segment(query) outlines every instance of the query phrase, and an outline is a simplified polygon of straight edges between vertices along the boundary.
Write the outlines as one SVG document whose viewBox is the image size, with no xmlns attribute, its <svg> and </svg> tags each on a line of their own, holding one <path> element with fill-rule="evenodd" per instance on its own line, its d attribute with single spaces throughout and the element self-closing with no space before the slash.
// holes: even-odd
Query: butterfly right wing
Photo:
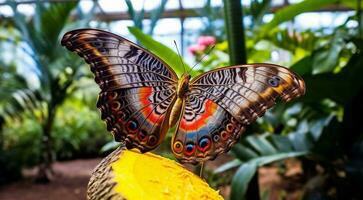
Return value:
<svg viewBox="0 0 363 200">
<path fill-rule="evenodd" d="M 289 101 L 305 93 L 305 85 L 303 80 L 295 73 L 284 67 L 270 64 L 252 64 L 219 68 L 202 74 L 191 81 L 190 90 L 187 94 L 185 108 L 176 132 L 172 141 L 172 149 L 174 154 L 179 161 L 185 163 L 191 163 L 195 164 L 216 158 L 219 154 L 227 152 L 238 139 L 247 125 L 253 122 L 264 114 L 266 110 L 275 104 L 277 99 L 284 101 Z"/>
<path fill-rule="evenodd" d="M 77 53 L 90 65 L 91 69 L 95 76 L 95 80 L 99 85 L 101 89 L 97 105 L 101 112 L 101 118 L 107 123 L 107 130 L 111 132 L 114 136 L 116 141 L 125 141 L 128 148 L 136 147 L 143 152 L 150 151 L 159 145 L 163 139 L 167 131 L 167 121 L 171 106 L 174 101 L 175 85 L 177 77 L 174 71 L 166 64 L 157 57 L 144 49 L 117 35 L 104 31 L 93 29 L 81 29 L 69 32 L 65 34 L 62 40 L 62 45 L 66 46 L 69 50 Z"/>
</svg>

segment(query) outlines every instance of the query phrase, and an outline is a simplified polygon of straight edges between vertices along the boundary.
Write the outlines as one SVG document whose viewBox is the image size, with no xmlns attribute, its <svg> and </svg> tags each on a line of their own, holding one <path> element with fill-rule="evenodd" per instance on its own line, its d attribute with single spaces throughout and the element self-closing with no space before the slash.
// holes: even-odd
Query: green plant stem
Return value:
<svg viewBox="0 0 363 200">
<path fill-rule="evenodd" d="M 357 10 L 356 14 L 357 12 L 358 26 L 359 36 L 362 37 L 363 37 L 363 24 L 362 13 L 361 0 L 357 0 Z"/>
<path fill-rule="evenodd" d="M 180 41 L 181 46 L 180 44 L 180 49 L 184 50 L 182 49 L 184 49 L 184 35 L 185 31 L 184 24 L 185 17 L 183 16 L 182 16 L 180 18 L 180 22 L 181 28 L 180 35 L 181 43 Z M 179 11 L 182 12 L 184 11 L 183 4 L 182 5 L 182 0 L 177 1 L 179 2 Z M 181 52 L 181 56 L 185 55 L 184 54 L 184 51 L 182 51 Z"/>
<path fill-rule="evenodd" d="M 246 64 L 247 62 L 246 48 L 245 41 L 243 20 L 243 16 L 241 2 L 240 0 L 224 0 L 225 21 L 230 59 L 230 65 Z M 249 184 L 246 195 L 246 199 L 253 199 L 257 200 L 260 199 L 259 194 L 258 175 L 257 171 Z"/>
<path fill-rule="evenodd" d="M 244 30 L 243 21 L 243 15 L 242 10 L 241 1 L 237 0 L 224 0 L 225 21 L 228 43 L 230 58 L 230 65 L 245 64 L 247 63 L 247 58 L 245 44 Z"/>
</svg>

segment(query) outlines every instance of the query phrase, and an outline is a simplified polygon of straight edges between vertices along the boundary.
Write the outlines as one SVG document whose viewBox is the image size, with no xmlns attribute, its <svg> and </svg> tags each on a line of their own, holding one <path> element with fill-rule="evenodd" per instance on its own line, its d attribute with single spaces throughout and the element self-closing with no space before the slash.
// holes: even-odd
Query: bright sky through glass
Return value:
<svg viewBox="0 0 363 200">
<path fill-rule="evenodd" d="M 300 30 L 326 28 L 330 28 L 338 26 L 344 23 L 350 15 L 354 14 L 351 12 L 324 12 L 314 13 L 312 12 L 299 15 L 294 19 L 293 27 Z M 154 30 L 153 38 L 168 46 L 173 49 L 175 49 L 173 41 L 175 39 L 180 49 L 182 45 L 180 43 L 181 39 L 180 35 L 181 27 L 180 20 L 176 18 L 165 18 L 159 20 Z M 188 46 L 196 42 L 198 36 L 200 31 L 203 27 L 203 18 L 199 17 L 194 17 L 192 18 L 186 18 L 184 22 L 184 28 L 185 32 L 183 49 L 181 49 L 184 58 L 189 64 L 193 64 L 193 58 L 187 51 Z M 127 27 L 129 26 L 133 26 L 133 22 L 130 20 L 124 20 L 122 21 L 114 21 L 109 24 L 102 23 L 101 27 L 117 34 L 119 34 L 132 40 L 134 38 L 129 33 Z M 103 12 L 108 13 L 114 13 L 127 12 L 127 6 L 124 0 L 98 0 L 99 4 Z M 153 9 L 159 5 L 162 0 L 132 0 L 133 5 L 136 10 L 141 10 L 143 7 L 146 11 Z M 183 7 L 189 9 L 204 7 L 206 0 L 183 0 Z M 18 11 L 28 16 L 33 15 L 35 11 L 35 7 L 34 4 L 20 4 L 18 7 Z M 79 7 L 85 13 L 89 12 L 93 6 L 93 0 L 80 0 Z M 11 17 L 13 14 L 11 7 L 7 5 L 2 5 L 0 8 L 0 15 L 7 17 Z M 179 9 L 179 0 L 168 0 L 165 9 L 170 10 Z M 222 6 L 222 0 L 211 0 L 212 6 Z M 284 0 L 272 0 L 272 6 L 278 6 L 283 4 Z M 271 20 L 273 16 L 272 14 L 266 14 L 263 19 L 265 23 Z M 246 26 L 250 26 L 251 20 L 249 16 L 246 16 L 244 20 Z M 149 28 L 150 20 L 144 20 L 145 31 Z M 98 22 L 92 21 L 90 25 L 93 27 L 100 27 Z M 249 6 L 251 0 L 243 0 L 242 3 L 245 6 Z M 301 0 L 289 0 L 290 3 L 296 3 L 301 2 Z M 291 22 L 283 24 L 283 26 L 287 26 L 291 25 Z M 353 27 L 358 25 L 352 23 L 348 25 Z M 0 1 L 0 3 L 4 3 L 6 1 Z"/>
<path fill-rule="evenodd" d="M 306 13 L 299 15 L 295 20 L 296 28 L 307 29 L 311 28 L 315 29 L 323 27 L 337 26 L 343 23 L 350 14 L 348 12 L 344 13 L 338 13 L 327 12 L 323 13 Z M 124 0 L 98 0 L 99 4 L 104 13 L 127 12 L 127 7 Z M 173 34 L 181 29 L 176 26 L 174 27 L 169 26 L 168 21 L 172 24 L 176 24 L 177 19 L 165 19 L 165 22 L 160 22 L 156 28 L 155 34 L 163 34 L 161 35 Z M 133 5 L 136 10 L 140 10 L 144 7 L 145 10 L 150 10 L 156 7 L 160 4 L 161 0 L 132 0 Z M 204 6 L 206 0 L 183 0 L 183 8 L 200 8 Z M 35 12 L 33 4 L 20 4 L 18 7 L 18 11 L 27 15 L 31 15 Z M 80 0 L 80 8 L 85 12 L 89 12 L 93 6 L 93 1 L 89 0 Z M 0 15 L 11 17 L 13 12 L 9 5 L 2 5 L 0 8 Z M 179 0 L 168 0 L 165 9 L 178 9 L 179 5 Z M 184 28 L 198 29 L 202 23 L 197 22 L 201 18 L 191 18 L 196 22 L 189 22 L 193 25 Z M 211 0 L 212 6 L 222 6 L 222 0 Z M 285 0 L 273 0 L 271 5 L 277 6 L 282 4 Z M 132 25 L 127 20 L 122 22 L 113 22 L 121 26 L 123 22 L 126 26 Z M 250 4 L 250 0 L 243 0 L 242 3 L 245 7 Z M 301 0 L 289 0 L 290 3 L 296 3 L 301 2 Z M 264 20 L 269 21 L 271 17 L 266 16 Z M 120 32 L 124 34 L 124 31 L 116 31 Z M 6 1 L 0 1 L 1 3 Z"/>
</svg>

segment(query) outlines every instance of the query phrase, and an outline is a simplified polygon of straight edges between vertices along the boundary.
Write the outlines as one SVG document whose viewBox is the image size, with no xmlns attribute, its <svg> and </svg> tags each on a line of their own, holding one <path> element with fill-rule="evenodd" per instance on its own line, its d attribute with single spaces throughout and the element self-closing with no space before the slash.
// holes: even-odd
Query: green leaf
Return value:
<svg viewBox="0 0 363 200">
<path fill-rule="evenodd" d="M 271 137 L 269 137 L 269 140 L 273 141 L 272 142 L 277 148 L 279 152 L 286 152 L 293 151 L 293 149 L 292 145 L 290 141 L 286 136 L 276 135 L 271 135 Z"/>
<path fill-rule="evenodd" d="M 271 1 L 269 0 L 261 0 L 263 1 L 253 0 L 255 1 L 251 1 L 250 10 L 253 20 L 253 27 L 258 26 L 263 23 L 263 20 L 262 20 L 264 16 L 270 7 Z"/>
<path fill-rule="evenodd" d="M 265 35 L 264 36 L 265 39 L 273 44 L 277 47 L 287 50 L 296 55 L 301 53 L 310 52 L 313 50 L 317 43 L 319 38 L 315 35 L 315 33 L 309 30 L 303 31 L 297 31 L 293 29 L 292 30 L 288 29 L 281 29 L 277 28 Z"/>
<path fill-rule="evenodd" d="M 307 92 L 305 96 L 300 99 L 306 103 L 313 103 L 323 99 L 328 98 L 336 102 L 341 105 L 344 105 L 352 99 L 359 91 L 363 87 L 363 83 L 361 80 L 361 74 L 363 73 L 363 69 L 361 64 L 363 61 L 363 57 L 359 54 L 354 54 L 346 65 L 340 72 L 336 74 L 330 73 L 326 73 L 315 75 L 305 75 L 304 80 L 306 84 Z"/>
<path fill-rule="evenodd" d="M 48 7 L 46 7 L 40 15 L 41 19 L 41 23 L 39 27 L 34 27 L 34 32 L 32 35 L 34 44 L 38 44 L 36 47 L 37 52 L 48 57 L 48 59 L 56 59 L 57 57 L 56 52 L 57 48 L 53 48 L 59 43 L 58 40 L 62 31 L 66 24 L 72 10 L 77 6 L 78 2 L 71 2 L 69 3 L 53 3 Z M 57 46 L 60 48 L 60 45 Z"/>
<path fill-rule="evenodd" d="M 16 5 L 13 1 L 9 1 L 14 13 L 13 19 L 16 25 L 17 29 L 21 32 L 23 41 L 27 43 L 31 49 L 29 51 L 36 64 L 36 66 L 40 72 L 38 77 L 43 87 L 49 87 L 53 78 L 51 72 L 51 62 L 63 56 L 64 54 L 64 50 L 59 43 L 58 40 L 63 29 L 64 28 L 72 10 L 77 6 L 78 2 L 58 3 L 54 3 L 47 5 L 37 0 L 36 11 L 32 19 L 34 20 L 26 20 L 26 17 L 16 9 Z M 62 52 L 60 55 L 57 53 Z"/>
<path fill-rule="evenodd" d="M 249 162 L 240 166 L 233 178 L 232 181 L 232 187 L 230 199 L 233 200 L 240 200 L 245 199 L 245 194 L 247 190 L 248 184 L 256 172 L 257 168 L 256 162 Z"/>
<path fill-rule="evenodd" d="M 357 4 L 358 6 L 357 2 L 359 1 L 355 0 L 343 0 L 345 1 L 341 1 L 341 2 L 343 5 L 353 9 L 357 9 Z M 360 6 L 363 7 L 363 1 L 360 1 Z"/>
<path fill-rule="evenodd" d="M 178 76 L 182 75 L 184 71 L 183 67 L 181 63 L 179 55 L 172 50 L 170 48 L 155 40 L 150 36 L 146 34 L 145 34 L 139 29 L 135 27 L 128 27 L 129 30 L 138 40 L 144 46 L 150 51 L 157 56 L 167 64 L 176 72 Z M 190 66 L 188 66 L 184 61 L 184 66 L 186 71 L 188 72 L 190 70 Z M 190 75 L 194 76 L 198 74 L 197 71 L 190 71 Z"/>
<path fill-rule="evenodd" d="M 27 113 L 32 115 L 35 116 L 37 111 L 41 110 L 41 106 L 42 106 L 41 102 L 44 100 L 39 90 L 24 89 L 20 89 L 12 93 L 11 97 L 7 103 L 3 113 L 2 114 L 4 118 L 15 118 L 15 117 L 20 119 L 22 118 L 22 114 L 26 112 Z"/>
<path fill-rule="evenodd" d="M 313 60 L 312 64 L 313 70 L 313 74 L 317 74 L 327 72 L 333 71 L 338 65 L 339 60 L 341 56 L 339 56 L 345 45 L 344 38 L 343 40 L 344 35 L 343 34 L 339 32 L 335 34 L 333 39 L 332 40 L 329 44 L 328 48 L 324 47 L 317 51 L 313 53 Z"/>
<path fill-rule="evenodd" d="M 253 149 L 247 148 L 241 144 L 237 143 L 232 147 L 232 151 L 238 159 L 243 160 L 248 160 L 253 158 L 258 157 L 258 155 Z"/>
<path fill-rule="evenodd" d="M 228 162 L 218 167 L 218 168 L 214 170 L 214 173 L 221 173 L 229 170 L 236 167 L 240 166 L 243 163 L 240 160 L 236 159 L 233 160 Z"/>
<path fill-rule="evenodd" d="M 330 115 L 326 117 L 325 117 L 315 120 L 310 123 L 309 122 L 310 132 L 312 137 L 314 141 L 317 141 L 320 137 L 325 127 L 329 125 L 334 116 L 335 115 Z"/>
<path fill-rule="evenodd" d="M 276 12 L 273 19 L 268 23 L 262 26 L 261 27 L 261 32 L 264 33 L 268 33 L 274 28 L 280 24 L 286 21 L 292 20 L 294 17 L 302 13 L 317 10 L 323 7 L 337 2 L 337 0 L 306 0 L 299 3 L 288 6 L 281 9 Z"/>
<path fill-rule="evenodd" d="M 252 136 L 248 136 L 246 139 L 249 144 L 255 149 L 259 152 L 260 155 L 270 155 L 276 153 L 276 149 L 275 148 L 270 142 L 265 139 L 265 136 L 256 136 L 258 137 Z"/>
<path fill-rule="evenodd" d="M 300 151 L 302 151 L 310 149 L 313 147 L 313 140 L 310 135 L 306 133 L 294 132 L 292 134 L 291 132 L 288 136 L 295 150 Z"/>
<path fill-rule="evenodd" d="M 306 151 L 301 151 L 303 152 L 294 152 L 280 153 L 272 155 L 259 157 L 249 161 L 241 165 L 234 176 L 232 180 L 231 200 L 238 200 L 245 199 L 245 195 L 247 190 L 248 183 L 249 183 L 256 172 L 258 167 L 265 165 L 269 163 L 288 158 L 293 157 L 295 157 L 305 155 L 309 152 Z"/>
<path fill-rule="evenodd" d="M 305 155 L 312 150 L 310 135 L 306 133 L 295 132 L 286 136 L 278 135 L 251 135 L 243 139 L 242 142 L 235 145 L 232 150 L 238 160 L 235 160 L 219 168 L 217 172 L 222 172 L 236 167 L 238 163 L 242 163 L 232 180 L 232 186 L 231 199 L 244 199 L 248 184 L 256 171 L 258 167 L 262 166 L 275 161 L 291 157 Z M 305 130 L 302 124 L 301 129 Z"/>
<path fill-rule="evenodd" d="M 301 59 L 292 65 L 290 68 L 292 70 L 298 74 L 302 76 L 306 74 L 311 74 L 313 69 L 312 66 L 313 60 L 311 55 L 310 55 Z"/>
</svg>

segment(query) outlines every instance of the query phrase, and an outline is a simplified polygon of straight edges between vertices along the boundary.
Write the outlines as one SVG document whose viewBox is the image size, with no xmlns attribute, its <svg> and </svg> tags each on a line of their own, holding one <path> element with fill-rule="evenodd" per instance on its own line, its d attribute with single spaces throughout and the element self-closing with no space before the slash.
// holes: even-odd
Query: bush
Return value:
<svg viewBox="0 0 363 200">
<path fill-rule="evenodd" d="M 96 157 L 100 155 L 100 150 L 103 145 L 109 141 L 113 140 L 111 134 L 107 132 L 104 124 L 100 118 L 98 111 L 87 106 L 80 100 L 74 98 L 66 101 L 64 105 L 60 107 L 56 118 L 52 135 L 53 139 L 53 154 L 55 159 L 60 160 L 66 160 L 70 159 Z M 40 163 L 41 159 L 41 143 L 42 131 L 40 126 L 34 117 L 28 117 L 21 120 L 21 121 L 14 119 L 7 123 L 3 130 L 3 149 L 0 149 L 0 185 L 11 180 L 15 180 L 21 177 L 21 168 L 34 166 Z"/>
</svg>

